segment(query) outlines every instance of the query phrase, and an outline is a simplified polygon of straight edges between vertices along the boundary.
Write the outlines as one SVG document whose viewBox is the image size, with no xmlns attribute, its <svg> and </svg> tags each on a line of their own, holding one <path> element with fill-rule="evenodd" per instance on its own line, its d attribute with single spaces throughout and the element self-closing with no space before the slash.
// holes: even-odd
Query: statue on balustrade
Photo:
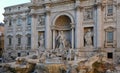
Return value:
<svg viewBox="0 0 120 73">
<path fill-rule="evenodd" d="M 89 28 L 85 34 L 84 39 L 85 37 L 85 46 L 90 46 L 88 47 L 92 46 L 93 40 L 92 41 L 93 33 Z"/>
</svg>

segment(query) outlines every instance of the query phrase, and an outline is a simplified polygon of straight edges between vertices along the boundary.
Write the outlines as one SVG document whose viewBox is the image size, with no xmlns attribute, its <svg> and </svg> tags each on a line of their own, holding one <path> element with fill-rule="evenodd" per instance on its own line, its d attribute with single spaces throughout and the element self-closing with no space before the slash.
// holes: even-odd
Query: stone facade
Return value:
<svg viewBox="0 0 120 73">
<path fill-rule="evenodd" d="M 2 56 L 2 55 L 4 48 L 4 24 L 2 23 L 0 23 L 0 59 Z M 1 62 L 1 59 L 0 60 Z"/>
<path fill-rule="evenodd" d="M 119 17 L 120 11 L 120 0 L 32 0 L 30 1 L 32 2 L 23 4 L 7 7 L 5 9 L 4 18 L 5 16 L 4 22 L 5 20 L 5 49 L 8 51 L 17 51 L 16 55 L 20 56 L 29 54 L 30 53 L 31 50 L 38 49 L 41 45 L 40 43 L 42 42 L 42 46 L 46 49 L 55 49 L 61 47 L 61 46 L 65 48 L 67 47 L 78 50 L 80 54 L 80 56 L 89 56 L 89 53 L 97 50 L 101 50 L 105 56 L 109 58 L 110 61 L 113 61 L 116 56 L 120 56 L 119 54 L 120 44 L 119 34 L 120 30 L 120 24 L 119 26 L 120 20 L 120 15 Z M 57 37 L 62 30 L 63 34 L 61 37 L 60 35 L 61 39 L 63 37 L 62 41 L 61 43 L 59 38 L 57 41 Z M 41 35 L 43 36 L 42 40 L 41 42 Z M 63 46 L 66 44 L 71 46 Z M 20 54 L 21 52 L 25 54 Z"/>
</svg>

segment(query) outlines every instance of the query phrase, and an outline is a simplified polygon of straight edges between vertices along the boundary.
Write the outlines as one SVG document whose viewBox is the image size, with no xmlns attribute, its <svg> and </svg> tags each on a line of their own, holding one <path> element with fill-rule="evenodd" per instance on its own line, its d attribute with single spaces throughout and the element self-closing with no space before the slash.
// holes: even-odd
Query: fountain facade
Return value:
<svg viewBox="0 0 120 73">
<path fill-rule="evenodd" d="M 120 42 L 119 36 L 120 28 L 119 21 L 120 17 L 119 15 L 120 1 L 118 0 L 31 0 L 31 2 L 29 3 L 14 6 L 8 7 L 5 8 L 5 14 L 4 12 L 5 20 L 5 40 L 5 52 L 3 53 L 4 61 L 2 61 L 8 64 L 7 65 L 7 69 L 14 71 L 18 73 L 36 73 L 34 72 L 41 73 L 94 73 L 98 72 L 97 73 L 101 72 L 104 73 L 108 71 L 114 71 L 114 70 L 119 68 L 118 66 L 120 63 L 120 49 L 119 51 L 120 45 L 119 46 Z M 106 64 L 110 66 L 106 68 Z M 114 64 L 116 67 L 118 68 L 114 68 Z M 113 66 L 113 69 L 109 67 Z M 18 23 L 16 22 L 21 21 Z M 110 14 L 108 13 L 111 12 Z"/>
</svg>

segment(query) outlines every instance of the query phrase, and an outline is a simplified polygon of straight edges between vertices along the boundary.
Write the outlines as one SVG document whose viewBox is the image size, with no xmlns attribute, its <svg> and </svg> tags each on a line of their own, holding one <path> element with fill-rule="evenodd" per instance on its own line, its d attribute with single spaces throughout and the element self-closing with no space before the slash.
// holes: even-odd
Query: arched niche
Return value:
<svg viewBox="0 0 120 73">
<path fill-rule="evenodd" d="M 59 16 L 56 20 L 55 23 L 56 26 L 70 26 L 71 20 L 68 16 L 64 15 Z"/>
<path fill-rule="evenodd" d="M 71 44 L 73 44 L 72 42 L 73 42 L 74 37 L 73 36 L 75 36 L 73 35 L 74 33 L 72 26 L 74 25 L 72 24 L 73 23 L 73 18 L 68 14 L 59 15 L 55 17 L 54 21 L 53 21 L 52 30 L 53 30 L 53 48 L 58 48 L 59 46 L 61 44 L 59 43 L 59 39 L 56 38 L 59 37 L 60 32 L 62 31 L 67 43 L 71 45 L 69 47 L 72 47 L 72 45 Z M 68 46 L 67 47 L 68 47 Z"/>
</svg>

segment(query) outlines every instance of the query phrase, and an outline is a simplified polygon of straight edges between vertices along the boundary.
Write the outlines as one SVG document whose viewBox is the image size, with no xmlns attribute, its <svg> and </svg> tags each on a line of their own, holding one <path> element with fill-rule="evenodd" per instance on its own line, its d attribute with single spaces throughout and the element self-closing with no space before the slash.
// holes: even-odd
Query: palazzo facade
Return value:
<svg viewBox="0 0 120 73">
<path fill-rule="evenodd" d="M 120 42 L 120 38 L 119 40 L 120 34 L 120 0 L 32 0 L 30 1 L 32 2 L 23 4 L 11 6 L 5 8 L 4 16 L 5 28 L 5 43 L 4 45 L 6 50 L 12 54 L 16 52 L 16 55 L 21 56 L 23 56 L 29 54 L 31 50 L 37 49 L 41 47 L 45 49 L 49 49 L 49 50 L 61 48 L 70 48 L 79 50 L 81 56 L 90 54 L 89 53 L 89 52 L 98 50 L 102 50 L 107 58 L 113 59 L 119 56 Z"/>
</svg>

